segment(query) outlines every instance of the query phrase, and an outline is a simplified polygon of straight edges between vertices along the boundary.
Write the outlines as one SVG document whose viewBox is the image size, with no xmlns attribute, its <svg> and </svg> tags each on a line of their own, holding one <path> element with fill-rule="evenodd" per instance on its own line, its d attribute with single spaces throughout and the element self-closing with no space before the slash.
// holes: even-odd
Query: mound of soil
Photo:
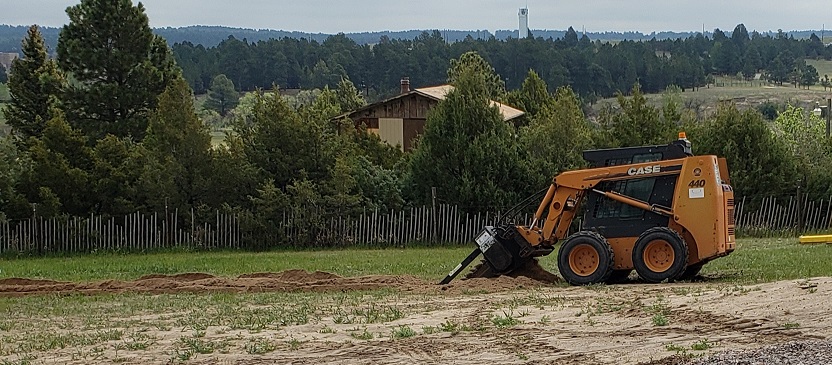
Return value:
<svg viewBox="0 0 832 365">
<path fill-rule="evenodd" d="M 546 283 L 556 283 L 560 281 L 560 277 L 546 270 L 539 264 L 538 260 L 534 259 L 528 261 L 525 265 L 515 270 L 508 275 L 512 277 L 525 277 Z"/>
<path fill-rule="evenodd" d="M 266 278 L 297 282 L 302 282 L 333 279 L 338 279 L 340 276 L 327 272 L 317 271 L 311 273 L 303 270 L 293 269 L 294 270 L 289 270 L 278 273 L 256 273 L 240 275 L 238 278 Z"/>
<path fill-rule="evenodd" d="M 0 280 L 0 286 L 15 286 L 38 285 L 49 285 L 58 284 L 59 282 L 51 280 L 44 280 L 21 278 L 9 278 Z"/>
<path fill-rule="evenodd" d="M 355 277 L 342 277 L 335 274 L 321 271 L 309 272 L 302 270 L 289 270 L 277 273 L 269 272 L 244 274 L 235 278 L 220 277 L 205 273 L 184 273 L 171 275 L 155 274 L 143 276 L 133 281 L 109 280 L 94 282 L 68 282 L 19 278 L 0 279 L 0 296 L 15 296 L 37 294 L 71 293 L 92 294 L 126 292 L 156 293 L 201 292 L 240 292 L 337 291 L 372 290 L 389 288 L 408 292 L 427 293 L 443 291 L 448 292 L 495 292 L 544 286 L 559 281 L 558 277 L 542 268 L 536 260 L 531 260 L 527 265 L 506 276 L 460 280 L 442 286 L 411 276 L 374 275 Z"/>
<path fill-rule="evenodd" d="M 156 274 L 146 275 L 139 278 L 138 281 L 144 280 L 155 279 L 164 279 L 176 281 L 193 281 L 206 279 L 210 278 L 214 278 L 214 276 L 209 274 L 201 273 L 181 273 L 183 274 L 168 275 L 160 274 Z"/>
</svg>

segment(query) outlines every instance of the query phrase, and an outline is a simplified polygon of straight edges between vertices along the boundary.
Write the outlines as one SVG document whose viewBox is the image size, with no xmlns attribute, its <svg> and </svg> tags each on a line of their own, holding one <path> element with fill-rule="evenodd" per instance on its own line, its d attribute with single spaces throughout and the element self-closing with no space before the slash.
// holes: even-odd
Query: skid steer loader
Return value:
<svg viewBox="0 0 832 365">
<path fill-rule="evenodd" d="M 650 282 L 670 281 L 694 277 L 706 262 L 731 253 L 735 248 L 734 225 L 734 201 L 725 159 L 710 155 L 692 156 L 690 143 L 681 132 L 680 139 L 667 145 L 584 151 L 583 156 L 590 164 L 589 168 L 563 172 L 554 178 L 528 226 L 507 223 L 487 227 L 475 238 L 476 248 L 462 263 L 456 266 L 440 284 L 447 284 L 482 253 L 484 261 L 468 277 L 487 277 L 510 274 L 531 264 L 538 257 L 553 253 L 556 243 L 561 242 L 557 262 L 560 274 L 569 284 L 580 285 L 618 281 L 628 276 L 634 268 L 643 281 Z M 573 221 L 582 210 L 584 215 L 579 228 L 574 234 Z"/>
</svg>

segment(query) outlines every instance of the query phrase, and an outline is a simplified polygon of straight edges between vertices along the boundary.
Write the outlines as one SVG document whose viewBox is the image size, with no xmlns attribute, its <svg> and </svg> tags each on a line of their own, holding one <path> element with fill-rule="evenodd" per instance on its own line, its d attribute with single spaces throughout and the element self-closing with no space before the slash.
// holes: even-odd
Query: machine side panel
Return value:
<svg viewBox="0 0 832 365">
<path fill-rule="evenodd" d="M 687 242 L 688 246 L 696 245 L 699 261 L 710 259 L 724 253 L 727 234 L 726 210 L 722 182 L 720 178 L 718 162 L 716 156 L 695 156 L 685 160 L 677 185 L 673 208 L 674 216 L 674 223 L 679 225 L 683 231 L 688 231 L 695 242 Z M 685 232 L 679 232 L 685 236 Z"/>
</svg>

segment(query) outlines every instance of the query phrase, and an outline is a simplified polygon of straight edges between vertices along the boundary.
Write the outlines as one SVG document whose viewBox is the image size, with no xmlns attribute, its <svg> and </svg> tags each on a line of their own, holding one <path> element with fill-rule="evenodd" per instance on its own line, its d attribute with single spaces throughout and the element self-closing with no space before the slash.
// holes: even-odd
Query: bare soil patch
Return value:
<svg viewBox="0 0 832 365">
<path fill-rule="evenodd" d="M 411 276 L 374 275 L 355 277 L 343 277 L 330 273 L 317 271 L 312 273 L 301 270 L 290 270 L 278 273 L 254 273 L 241 275 L 235 278 L 220 277 L 204 273 L 186 273 L 171 275 L 154 274 L 144 276 L 134 281 L 109 280 L 94 282 L 71 282 L 17 278 L 0 279 L 0 296 L 13 296 L 47 294 L 98 294 L 131 292 L 157 294 L 217 292 L 279 292 L 312 291 L 318 292 L 392 289 L 416 293 L 428 293 L 440 291 L 455 293 L 462 291 L 497 291 L 537 287 L 552 284 L 554 275 L 535 265 L 512 277 L 484 279 L 459 280 L 443 286 Z"/>
<path fill-rule="evenodd" d="M 443 286 L 411 276 L 377 276 L 343 277 L 330 273 L 292 270 L 278 273 L 257 273 L 228 278 L 199 273 L 147 276 L 134 281 L 108 281 L 81 283 L 13 278 L 0 280 L 0 295 L 25 297 L 0 299 L 8 309 L 0 324 L 0 361 L 13 362 L 26 359 L 47 363 L 107 363 L 270 364 L 274 363 L 319 364 L 680 364 L 717 351 L 755 349 L 766 345 L 832 338 L 832 278 L 826 277 L 749 285 L 708 282 L 661 284 L 630 284 L 572 287 L 526 277 L 459 280 Z M 38 315 L 16 306 L 43 297 L 54 307 L 79 296 L 51 296 L 69 294 L 129 293 L 107 301 L 94 296 L 88 310 Z M 206 293 L 233 293 L 211 301 Z M 152 309 L 134 305 L 132 301 L 153 302 Z"/>
</svg>

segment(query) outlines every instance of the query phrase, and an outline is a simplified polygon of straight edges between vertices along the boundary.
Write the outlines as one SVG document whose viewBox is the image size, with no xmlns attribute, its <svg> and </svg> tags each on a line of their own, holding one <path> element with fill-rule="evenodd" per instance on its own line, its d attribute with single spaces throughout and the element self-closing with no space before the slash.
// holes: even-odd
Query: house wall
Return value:
<svg viewBox="0 0 832 365">
<path fill-rule="evenodd" d="M 413 149 L 413 139 L 424 132 L 428 111 L 436 105 L 438 101 L 416 94 L 409 96 L 387 102 L 366 110 L 354 113 L 349 117 L 359 126 L 364 125 L 369 132 L 379 135 L 382 140 L 392 145 L 400 144 L 405 152 Z"/>
<path fill-rule="evenodd" d="M 399 145 L 403 147 L 404 146 L 403 139 L 403 120 L 400 118 L 379 118 L 379 124 L 378 133 L 380 138 L 387 143 L 393 146 Z"/>
</svg>

